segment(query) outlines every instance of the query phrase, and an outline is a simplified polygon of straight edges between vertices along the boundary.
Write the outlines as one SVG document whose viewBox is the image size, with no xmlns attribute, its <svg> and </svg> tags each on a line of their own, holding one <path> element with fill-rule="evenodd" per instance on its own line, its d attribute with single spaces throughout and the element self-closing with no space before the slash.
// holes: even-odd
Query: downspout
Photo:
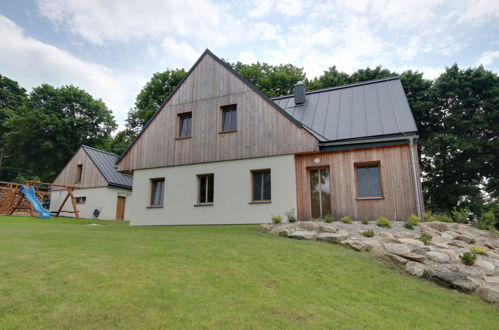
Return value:
<svg viewBox="0 0 499 330">
<path fill-rule="evenodd" d="M 419 187 L 418 183 L 416 166 L 414 152 L 414 137 L 409 137 L 409 149 L 412 171 L 413 182 L 414 188 L 415 197 L 416 209 L 417 216 L 422 220 L 421 208 L 420 193 L 418 187 Z"/>
</svg>

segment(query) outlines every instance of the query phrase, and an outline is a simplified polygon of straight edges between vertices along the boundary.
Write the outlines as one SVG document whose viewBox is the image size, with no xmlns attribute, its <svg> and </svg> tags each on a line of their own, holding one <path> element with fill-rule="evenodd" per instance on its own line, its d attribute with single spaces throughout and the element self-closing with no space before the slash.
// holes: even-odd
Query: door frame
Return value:
<svg viewBox="0 0 499 330">
<path fill-rule="evenodd" d="M 115 220 L 120 220 L 120 221 L 124 220 L 125 215 L 126 201 L 126 196 L 122 196 L 118 195 L 117 197 L 116 212 L 115 216 Z M 120 199 L 124 200 L 123 201 L 123 208 L 122 213 L 123 215 L 120 219 L 118 216 L 120 209 Z"/>
<path fill-rule="evenodd" d="M 307 180 L 307 184 L 309 192 L 308 195 L 308 202 L 310 213 L 310 220 L 312 220 L 313 219 L 312 214 L 312 195 L 310 177 L 310 171 L 313 170 L 318 170 L 326 168 L 329 170 L 329 182 L 330 196 L 331 214 L 332 216 L 333 211 L 332 190 L 332 169 L 330 164 L 323 164 L 325 165 L 310 166 L 306 166 Z M 322 213 L 322 197 L 320 200 L 320 213 Z"/>
</svg>

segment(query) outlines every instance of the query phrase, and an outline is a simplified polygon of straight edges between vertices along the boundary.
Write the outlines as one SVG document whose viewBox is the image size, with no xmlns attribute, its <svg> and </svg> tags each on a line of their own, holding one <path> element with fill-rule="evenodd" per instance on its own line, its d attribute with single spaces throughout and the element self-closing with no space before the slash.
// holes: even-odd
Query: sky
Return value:
<svg viewBox="0 0 499 330">
<path fill-rule="evenodd" d="M 179 68 L 189 69 L 207 47 L 218 56 L 233 62 L 253 63 L 257 61 L 274 64 L 289 63 L 304 68 L 308 78 L 316 77 L 335 64 L 339 70 L 350 73 L 358 69 L 380 65 L 393 71 L 400 72 L 410 69 L 422 72 L 427 79 L 434 79 L 449 66 L 456 63 L 461 67 L 475 67 L 481 64 L 488 69 L 499 73 L 499 0 L 425 0 L 409 1 L 351 0 L 347 1 L 267 0 L 229 1 L 195 0 L 1 0 L 0 5 L 0 74 L 15 80 L 29 90 L 45 82 L 55 86 L 75 85 L 102 99 L 113 112 L 118 123 L 123 127 L 127 112 L 133 107 L 135 97 L 155 72 Z"/>
</svg>

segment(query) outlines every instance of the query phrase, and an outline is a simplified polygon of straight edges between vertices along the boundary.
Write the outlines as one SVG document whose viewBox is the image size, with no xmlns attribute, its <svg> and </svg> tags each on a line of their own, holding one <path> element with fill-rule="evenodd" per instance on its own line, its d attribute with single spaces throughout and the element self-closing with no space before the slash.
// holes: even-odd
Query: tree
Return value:
<svg viewBox="0 0 499 330">
<path fill-rule="evenodd" d="M 498 194 L 498 169 L 499 141 L 498 137 L 499 127 L 499 79 L 498 75 L 481 67 L 462 70 L 456 64 L 449 68 L 435 81 L 431 95 L 432 108 L 430 118 L 433 122 L 424 141 L 423 153 L 427 160 L 425 167 L 428 204 L 432 209 L 449 211 L 456 206 L 462 208 L 466 207 L 477 213 L 481 213 L 485 198 L 484 193 L 497 198 Z"/>
<path fill-rule="evenodd" d="M 306 80 L 307 89 L 312 90 L 320 89 L 348 84 L 351 82 L 350 77 L 347 73 L 341 72 L 337 70 L 336 65 L 323 72 L 322 76 L 317 77 L 312 80 Z"/>
<path fill-rule="evenodd" d="M 12 162 L 23 176 L 28 177 L 38 176 L 43 180 L 51 181 L 62 168 L 82 143 L 97 148 L 103 147 L 109 139 L 111 133 L 117 126 L 111 112 L 101 100 L 96 100 L 85 91 L 73 86 L 65 86 L 58 88 L 45 84 L 36 88 L 29 94 L 29 98 L 22 106 L 21 114 L 15 114 L 7 120 L 6 126 L 9 131 L 6 134 L 6 152 Z"/>
<path fill-rule="evenodd" d="M 253 64 L 244 64 L 240 62 L 232 63 L 231 65 L 235 70 L 256 87 L 265 94 L 270 97 L 275 97 L 292 93 L 295 84 L 299 81 L 304 81 L 306 77 L 303 68 L 299 68 L 290 64 L 271 65 L 266 63 L 262 63 L 258 62 Z"/>
<path fill-rule="evenodd" d="M 114 137 L 110 137 L 108 141 L 108 142 L 104 148 L 107 151 L 115 154 L 120 155 L 125 151 L 128 146 L 132 141 L 134 136 L 134 133 L 127 129 L 118 132 Z"/>
<path fill-rule="evenodd" d="M 187 72 L 183 69 L 168 70 L 158 73 L 154 73 L 149 82 L 145 85 L 137 96 L 135 103 L 135 107 L 129 111 L 127 121 L 127 133 L 123 134 L 131 134 L 130 137 L 139 132 L 146 123 L 166 100 L 185 76 Z"/>
</svg>

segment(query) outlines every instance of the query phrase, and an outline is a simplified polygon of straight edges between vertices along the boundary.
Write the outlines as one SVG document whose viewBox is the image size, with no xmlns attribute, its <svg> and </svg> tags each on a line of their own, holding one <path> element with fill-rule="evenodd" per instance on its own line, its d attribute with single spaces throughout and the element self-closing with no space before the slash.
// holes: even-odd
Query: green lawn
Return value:
<svg viewBox="0 0 499 330">
<path fill-rule="evenodd" d="M 291 240 L 257 232 L 254 226 L 127 227 L 127 223 L 86 220 L 41 220 L 34 218 L 0 217 L 0 329 L 57 329 L 80 328 L 98 329 L 117 328 L 143 329 L 148 328 L 300 328 L 457 329 L 498 329 L 499 313 L 497 307 L 483 303 L 480 299 L 436 286 L 432 283 L 412 278 L 384 266 L 371 255 L 324 243 Z M 87 226 L 95 221 L 103 226 Z"/>
</svg>

